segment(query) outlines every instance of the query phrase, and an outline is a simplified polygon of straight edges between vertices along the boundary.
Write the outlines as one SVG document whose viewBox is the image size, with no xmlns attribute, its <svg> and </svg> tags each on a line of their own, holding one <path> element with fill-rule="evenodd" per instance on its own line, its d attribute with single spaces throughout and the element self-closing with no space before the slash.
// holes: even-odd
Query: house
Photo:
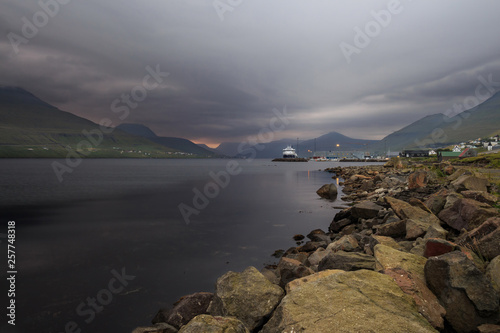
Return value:
<svg viewBox="0 0 500 333">
<path fill-rule="evenodd" d="M 440 162 L 452 159 L 458 159 L 477 156 L 477 150 L 468 148 L 464 149 L 466 150 L 460 152 L 456 152 L 442 151 L 438 152 L 438 162 Z"/>
<path fill-rule="evenodd" d="M 458 159 L 461 153 L 461 152 L 440 151 L 439 151 L 437 156 L 438 158 L 438 162 L 440 162 L 452 159 Z"/>
<path fill-rule="evenodd" d="M 457 145 L 455 145 L 452 151 L 455 152 L 460 152 L 463 150 Z"/>
<path fill-rule="evenodd" d="M 402 157 L 429 157 L 429 151 L 427 150 L 405 150 L 399 155 Z"/>
<path fill-rule="evenodd" d="M 430 150 L 429 153 L 429 155 L 437 155 L 437 152 L 433 150 Z"/>
</svg>

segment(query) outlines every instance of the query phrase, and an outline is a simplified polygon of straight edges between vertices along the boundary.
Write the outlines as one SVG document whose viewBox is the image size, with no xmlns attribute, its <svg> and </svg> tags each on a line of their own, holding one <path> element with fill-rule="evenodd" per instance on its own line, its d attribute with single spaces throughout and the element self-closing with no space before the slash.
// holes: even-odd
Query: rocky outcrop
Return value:
<svg viewBox="0 0 500 333">
<path fill-rule="evenodd" d="M 338 269 L 346 271 L 351 271 L 363 269 L 372 270 L 375 268 L 375 260 L 373 256 L 362 253 L 352 252 L 339 251 L 334 253 L 330 253 L 321 260 L 318 266 L 319 271 L 330 269 Z"/>
<path fill-rule="evenodd" d="M 498 215 L 498 210 L 487 204 L 471 199 L 457 199 L 452 206 L 441 211 L 438 216 L 443 221 L 450 227 L 459 231 L 463 229 L 471 230 L 479 226 L 489 218 Z"/>
<path fill-rule="evenodd" d="M 446 318 L 456 332 L 473 332 L 479 325 L 490 323 L 494 324 L 498 322 L 499 318 L 499 297 L 490 282 L 484 275 L 464 253 L 458 251 L 454 251 L 440 256 L 428 258 L 425 267 L 425 276 L 428 287 L 438 298 L 446 309 Z"/>
<path fill-rule="evenodd" d="M 230 271 L 222 276 L 217 280 L 216 286 L 215 299 L 209 307 L 208 312 L 214 315 L 232 316 L 243 322 L 248 329 L 252 330 L 261 325 L 279 303 L 284 294 L 283 289 L 278 286 L 271 283 L 254 267 L 250 267 L 239 273 Z"/>
<path fill-rule="evenodd" d="M 321 197 L 327 199 L 331 200 L 335 200 L 337 196 L 338 192 L 336 185 L 333 183 L 329 184 L 327 184 L 323 185 L 320 189 L 318 189 L 316 193 Z"/>
<path fill-rule="evenodd" d="M 450 183 L 451 186 L 455 191 L 459 193 L 466 190 L 477 191 L 487 192 L 487 187 L 489 183 L 488 180 L 470 175 L 465 174 Z"/>
<path fill-rule="evenodd" d="M 387 246 L 379 245 L 375 245 L 374 253 L 376 261 L 376 270 L 380 271 L 392 277 L 398 286 L 407 294 L 413 298 L 419 311 L 436 329 L 444 329 L 444 322 L 443 318 L 445 311 L 434 294 L 427 287 L 425 282 L 424 267 L 426 262 L 426 258 L 408 253 L 402 252 Z"/>
<path fill-rule="evenodd" d="M 335 332 L 431 332 L 437 332 L 419 313 L 412 298 L 404 293 L 389 276 L 371 271 L 361 270 L 354 272 L 341 272 L 330 274 L 320 278 L 305 282 L 290 291 L 284 298 L 267 324 L 263 328 L 262 333 L 291 332 L 332 332 L 333 328 Z"/>
<path fill-rule="evenodd" d="M 482 224 L 465 235 L 461 238 L 460 244 L 476 250 L 481 256 L 488 260 L 490 260 L 500 255 L 500 217 L 491 217 Z"/>
<path fill-rule="evenodd" d="M 182 327 L 179 333 L 222 333 L 250 333 L 250 332 L 241 321 L 235 318 L 231 317 L 225 317 L 206 315 L 199 315 L 191 320 L 188 324 Z"/>
<path fill-rule="evenodd" d="M 152 321 L 154 323 L 166 323 L 178 329 L 189 322 L 193 318 L 198 315 L 207 313 L 207 308 L 214 298 L 214 293 L 201 292 L 186 296 L 185 296 L 178 301 L 171 310 L 160 310 Z"/>
</svg>

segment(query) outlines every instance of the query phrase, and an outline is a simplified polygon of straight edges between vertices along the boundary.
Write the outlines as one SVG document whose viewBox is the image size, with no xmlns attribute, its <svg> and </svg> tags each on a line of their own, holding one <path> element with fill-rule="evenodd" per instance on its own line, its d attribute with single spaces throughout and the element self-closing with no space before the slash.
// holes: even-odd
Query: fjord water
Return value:
<svg viewBox="0 0 500 333">
<path fill-rule="evenodd" d="M 158 309 L 170 305 L 181 296 L 199 291 L 213 291 L 216 278 L 228 270 L 239 271 L 251 265 L 262 268 L 264 264 L 276 262 L 271 255 L 276 249 L 286 249 L 295 245 L 291 236 L 318 228 L 326 230 L 336 211 L 333 206 L 342 204 L 321 199 L 314 192 L 323 184 L 333 182 L 329 174 L 318 169 L 339 165 L 335 162 L 277 163 L 266 160 L 187 160 L 97 159 L 85 160 L 59 182 L 48 159 L 0 159 L 1 210 L 0 233 L 6 233 L 8 221 L 16 221 L 16 265 L 18 271 L 16 285 L 16 328 L 18 332 L 65 332 L 65 326 L 84 332 L 130 332 L 135 326 L 148 325 Z M 211 192 L 208 204 L 190 217 L 188 224 L 177 207 L 182 203 L 192 207 L 196 190 L 203 192 L 206 185 L 213 182 L 210 173 L 219 174 L 227 169 L 229 163 L 237 163 L 242 173 L 229 177 L 227 186 L 219 189 L 219 193 Z M 2 332 L 12 328 L 2 324 Z M 2 238 L 2 253 L 7 245 Z"/>
</svg>

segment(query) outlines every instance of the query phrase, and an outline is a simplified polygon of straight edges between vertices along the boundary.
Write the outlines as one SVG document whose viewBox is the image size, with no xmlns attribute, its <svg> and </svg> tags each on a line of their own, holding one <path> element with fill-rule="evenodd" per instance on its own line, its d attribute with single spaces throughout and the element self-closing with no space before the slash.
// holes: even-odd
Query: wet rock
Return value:
<svg viewBox="0 0 500 333">
<path fill-rule="evenodd" d="M 316 193 L 321 197 L 327 199 L 331 200 L 335 200 L 337 196 L 338 192 L 336 185 L 333 183 L 329 184 L 327 184 L 323 185 L 320 189 L 318 189 Z"/>
<path fill-rule="evenodd" d="M 182 297 L 179 301 L 174 304 L 174 308 L 168 311 L 162 310 L 159 311 L 153 320 L 153 324 L 163 322 L 167 323 L 179 329 L 182 326 L 188 323 L 191 319 L 200 314 L 206 314 L 208 306 L 212 302 L 214 295 L 213 293 L 203 292 L 193 294 Z"/>
<path fill-rule="evenodd" d="M 214 315 L 233 316 L 243 322 L 248 329 L 252 330 L 262 324 L 265 318 L 269 316 L 280 301 L 284 294 L 283 289 L 276 285 L 271 283 L 255 267 L 249 267 L 241 273 L 229 271 L 217 280 L 215 297 L 212 303 L 209 307 L 208 312 Z M 212 318 L 204 317 L 209 319 L 212 324 Z"/>
<path fill-rule="evenodd" d="M 179 333 L 230 333 L 250 333 L 249 331 L 241 321 L 235 318 L 231 317 L 227 317 L 204 315 L 199 315 L 191 320 L 186 326 L 182 327 Z"/>
<path fill-rule="evenodd" d="M 311 268 L 307 267 L 299 261 L 294 259 L 283 257 L 278 264 L 278 269 L 280 277 L 280 286 L 284 288 L 288 282 L 308 275 L 314 274 L 314 272 Z"/>
<path fill-rule="evenodd" d="M 320 278 L 305 282 L 290 291 L 282 301 L 267 324 L 263 328 L 262 333 L 291 332 L 364 332 L 385 332 L 389 333 L 412 332 L 436 332 L 428 322 L 419 314 L 412 298 L 402 292 L 389 276 L 366 270 L 362 270 L 354 272 L 341 272 L 330 274 Z"/>
<path fill-rule="evenodd" d="M 470 230 L 479 226 L 489 218 L 498 215 L 498 210 L 486 204 L 470 199 L 458 199 L 452 206 L 443 210 L 439 214 L 439 218 L 452 228 L 459 231 L 463 229 Z"/>
<path fill-rule="evenodd" d="M 307 236 L 311 241 L 315 242 L 328 241 L 326 240 L 330 241 L 330 239 L 329 237 L 323 230 L 319 229 L 314 229 L 316 230 L 312 230 Z"/>
<path fill-rule="evenodd" d="M 363 253 L 351 252 L 339 251 L 335 253 L 331 252 L 321 260 L 318 266 L 318 271 L 321 271 L 329 269 L 338 269 L 346 271 L 351 271 L 363 269 L 373 270 L 375 267 L 375 261 L 374 257 Z"/>
<path fill-rule="evenodd" d="M 354 236 L 350 235 L 345 235 L 338 240 L 328 245 L 327 250 L 328 251 L 336 252 L 339 251 L 351 252 L 355 251 L 360 250 L 360 248 L 357 240 Z"/>
<path fill-rule="evenodd" d="M 300 241 L 304 239 L 305 237 L 306 236 L 299 234 L 297 234 L 293 236 L 293 239 L 296 241 Z"/>
<path fill-rule="evenodd" d="M 436 257 L 432 257 L 427 260 L 425 267 L 425 276 L 428 287 L 438 298 L 446 309 L 446 318 L 456 332 L 470 332 L 475 330 L 478 325 L 489 323 L 496 323 L 498 319 L 499 301 L 499 296 L 485 276 L 463 252 L 455 251 Z"/>
<path fill-rule="evenodd" d="M 147 327 L 139 327 L 133 330 L 132 333 L 177 333 L 178 331 L 176 328 L 166 323 L 162 322 L 163 323 L 158 323 L 153 326 Z"/>
</svg>

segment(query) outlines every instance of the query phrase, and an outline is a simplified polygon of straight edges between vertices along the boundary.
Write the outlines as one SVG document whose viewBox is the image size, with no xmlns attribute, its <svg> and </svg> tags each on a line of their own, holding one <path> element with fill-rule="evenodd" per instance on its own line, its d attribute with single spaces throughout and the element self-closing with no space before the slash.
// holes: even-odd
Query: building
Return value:
<svg viewBox="0 0 500 333">
<path fill-rule="evenodd" d="M 399 155 L 402 157 L 429 157 L 429 151 L 427 150 L 405 150 Z"/>
<path fill-rule="evenodd" d="M 477 156 L 477 150 L 468 148 L 467 147 L 464 151 L 458 152 L 442 151 L 438 152 L 438 161 L 440 162 L 452 159 L 458 159 Z"/>
<path fill-rule="evenodd" d="M 340 159 L 365 159 L 366 155 L 366 153 L 362 151 L 316 151 L 313 158 Z"/>
</svg>

